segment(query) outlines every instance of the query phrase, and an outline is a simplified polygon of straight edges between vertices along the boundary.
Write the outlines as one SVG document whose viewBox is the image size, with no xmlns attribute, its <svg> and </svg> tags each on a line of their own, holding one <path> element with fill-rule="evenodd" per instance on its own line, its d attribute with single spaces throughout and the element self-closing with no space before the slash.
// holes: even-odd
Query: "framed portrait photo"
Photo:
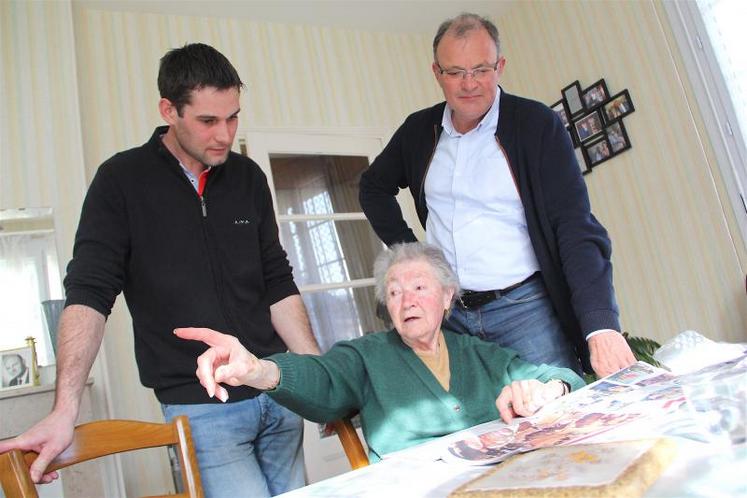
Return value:
<svg viewBox="0 0 747 498">
<path fill-rule="evenodd" d="M 0 351 L 0 390 L 12 389 L 37 385 L 38 380 L 37 371 L 37 367 L 35 363 L 35 355 L 31 346 L 17 348 Z"/>
<path fill-rule="evenodd" d="M 579 147 L 574 149 L 576 155 L 576 159 L 580 170 L 582 175 L 590 174 L 592 170 L 588 163 L 582 148 Z"/>
<path fill-rule="evenodd" d="M 598 110 L 595 110 L 574 121 L 574 129 L 580 143 L 583 143 L 604 132 L 604 128 L 602 118 Z"/>
<path fill-rule="evenodd" d="M 613 155 L 618 154 L 626 150 L 632 148 L 628 137 L 622 119 L 609 125 L 604 129 Z"/>
<path fill-rule="evenodd" d="M 582 99 L 586 110 L 589 111 L 595 109 L 608 100 L 609 96 L 608 90 L 604 79 L 600 79 L 582 92 Z"/>
<path fill-rule="evenodd" d="M 571 119 L 577 117 L 585 112 L 585 108 L 581 96 L 581 88 L 578 80 L 563 88 L 561 91 L 567 106 L 567 111 Z"/>
<path fill-rule="evenodd" d="M 619 120 L 623 117 L 635 111 L 635 109 L 627 89 L 626 89 L 611 97 L 608 102 L 604 103 L 602 107 L 604 118 L 607 123 L 611 123 Z"/>
<path fill-rule="evenodd" d="M 564 99 L 562 99 L 557 102 L 551 106 L 551 107 L 560 118 L 566 128 L 570 127 L 570 123 L 564 101 Z"/>
<path fill-rule="evenodd" d="M 611 147 L 605 135 L 600 138 L 600 139 L 584 145 L 583 148 L 589 167 L 593 168 L 612 157 L 613 155 Z"/>
</svg>

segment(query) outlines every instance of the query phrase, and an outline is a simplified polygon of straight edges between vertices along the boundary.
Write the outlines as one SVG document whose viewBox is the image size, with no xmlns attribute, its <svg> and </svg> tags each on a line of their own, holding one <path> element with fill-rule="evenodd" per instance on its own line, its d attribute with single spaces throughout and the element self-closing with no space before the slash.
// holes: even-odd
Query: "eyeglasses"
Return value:
<svg viewBox="0 0 747 498">
<path fill-rule="evenodd" d="M 436 63 L 441 75 L 445 76 L 447 79 L 455 81 L 466 79 L 469 74 L 476 80 L 479 81 L 485 80 L 489 74 L 497 70 L 497 67 L 500 61 L 499 59 L 495 64 L 486 66 L 479 66 L 471 70 L 469 70 L 458 68 L 449 68 L 443 69 L 437 61 Z"/>
</svg>

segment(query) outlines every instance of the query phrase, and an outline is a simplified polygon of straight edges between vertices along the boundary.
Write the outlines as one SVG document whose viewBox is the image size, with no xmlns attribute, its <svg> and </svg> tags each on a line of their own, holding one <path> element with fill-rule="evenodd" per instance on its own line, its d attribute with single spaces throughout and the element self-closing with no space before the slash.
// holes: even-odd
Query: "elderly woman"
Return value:
<svg viewBox="0 0 747 498">
<path fill-rule="evenodd" d="M 273 399 L 312 421 L 327 422 L 359 410 L 364 435 L 373 461 L 388 453 L 501 417 L 509 423 L 514 416 L 529 416 L 549 401 L 585 384 L 572 370 L 544 365 L 536 366 L 519 359 L 514 352 L 471 336 L 454 334 L 440 327 L 458 293 L 457 278 L 438 248 L 422 243 L 396 245 L 378 256 L 374 269 L 377 299 L 385 303 L 395 329 L 337 343 L 323 356 L 282 353 L 259 359 L 245 349 L 236 338 L 207 329 L 176 329 L 175 334 L 183 339 L 202 340 L 211 347 L 198 358 L 197 375 L 209 394 L 225 401 L 228 393 L 219 383 L 235 386 L 244 384 L 266 391 Z"/>
</svg>

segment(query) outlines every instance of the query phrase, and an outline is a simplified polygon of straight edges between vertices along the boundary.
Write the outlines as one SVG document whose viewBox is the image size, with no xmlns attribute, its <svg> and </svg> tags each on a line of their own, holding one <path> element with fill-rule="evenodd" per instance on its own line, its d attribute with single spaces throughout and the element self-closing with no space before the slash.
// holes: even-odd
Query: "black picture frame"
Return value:
<svg viewBox="0 0 747 498">
<path fill-rule="evenodd" d="M 622 120 L 618 120 L 605 126 L 605 133 L 611 148 L 612 155 L 616 155 L 631 148 L 631 143 L 629 139 L 624 125 Z"/>
<path fill-rule="evenodd" d="M 580 142 L 573 127 L 570 127 L 565 129 L 568 133 L 570 137 L 571 142 L 574 148 L 578 148 L 580 146 Z"/>
<path fill-rule="evenodd" d="M 565 104 L 565 100 L 561 99 L 555 103 L 551 106 L 552 110 L 558 115 L 566 128 L 571 126 L 570 118 L 568 116 L 568 112 Z"/>
<path fill-rule="evenodd" d="M 598 135 L 604 133 L 604 122 L 601 114 L 597 109 L 573 121 L 574 126 L 573 127 L 580 144 L 592 139 Z"/>
<path fill-rule="evenodd" d="M 607 139 L 606 135 L 602 135 L 599 139 L 583 145 L 583 152 L 589 166 L 589 167 L 594 168 L 613 157 L 614 155 Z"/>
<path fill-rule="evenodd" d="M 599 107 L 609 99 L 609 92 L 605 80 L 602 78 L 582 91 L 581 95 L 584 107 L 588 112 Z"/>
<path fill-rule="evenodd" d="M 578 147 L 574 149 L 576 156 L 577 162 L 582 175 L 586 175 L 592 172 L 592 168 L 590 166 L 582 148 Z"/>
<path fill-rule="evenodd" d="M 613 96 L 606 102 L 602 106 L 602 112 L 606 123 L 613 123 L 636 111 L 629 93 L 628 89 L 625 89 Z"/>
<path fill-rule="evenodd" d="M 577 80 L 562 89 L 562 93 L 570 119 L 577 117 L 585 113 L 585 110 L 581 96 L 581 87 L 579 81 Z"/>
</svg>

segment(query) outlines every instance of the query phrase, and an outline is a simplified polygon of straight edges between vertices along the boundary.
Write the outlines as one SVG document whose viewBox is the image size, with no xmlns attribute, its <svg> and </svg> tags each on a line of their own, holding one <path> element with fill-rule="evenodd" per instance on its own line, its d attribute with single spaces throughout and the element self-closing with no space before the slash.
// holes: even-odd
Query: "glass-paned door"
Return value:
<svg viewBox="0 0 747 498">
<path fill-rule="evenodd" d="M 337 341 L 356 337 L 372 331 L 383 330 L 384 324 L 377 318 L 371 278 L 374 259 L 383 247 L 360 210 L 358 199 L 358 183 L 360 176 L 368 166 L 368 157 L 352 155 L 290 154 L 270 153 L 269 157 L 277 207 L 280 236 L 294 270 L 294 277 L 300 288 L 321 347 L 324 352 Z"/>
<path fill-rule="evenodd" d="M 377 316 L 373 287 L 372 270 L 374 259 L 384 246 L 373 231 L 361 210 L 358 200 L 358 184 L 360 177 L 381 147 L 381 139 L 357 137 L 265 134 L 248 133 L 246 142 L 248 154 L 264 169 L 273 194 L 281 241 L 293 268 L 294 278 L 300 289 L 320 347 L 325 351 L 338 341 L 385 329 L 385 323 Z"/>
</svg>

